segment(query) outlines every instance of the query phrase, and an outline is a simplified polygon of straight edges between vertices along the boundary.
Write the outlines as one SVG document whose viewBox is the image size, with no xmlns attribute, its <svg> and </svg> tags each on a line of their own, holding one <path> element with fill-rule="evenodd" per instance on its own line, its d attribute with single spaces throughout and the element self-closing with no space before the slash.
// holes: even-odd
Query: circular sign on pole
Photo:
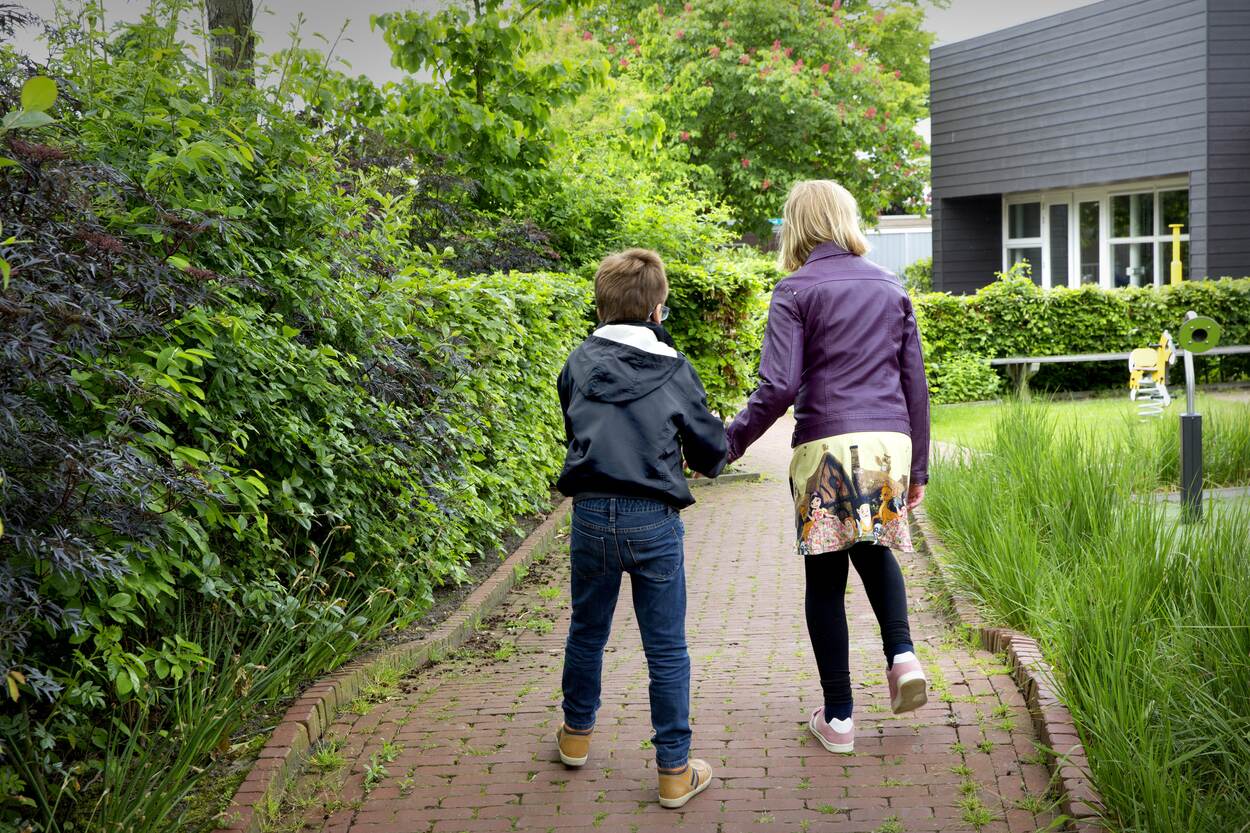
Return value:
<svg viewBox="0 0 1250 833">
<path fill-rule="evenodd" d="M 1217 346 L 1221 335 L 1221 326 L 1208 316 L 1193 316 L 1184 321 L 1180 329 L 1176 342 L 1181 349 L 1197 354 L 1203 353 Z"/>
</svg>

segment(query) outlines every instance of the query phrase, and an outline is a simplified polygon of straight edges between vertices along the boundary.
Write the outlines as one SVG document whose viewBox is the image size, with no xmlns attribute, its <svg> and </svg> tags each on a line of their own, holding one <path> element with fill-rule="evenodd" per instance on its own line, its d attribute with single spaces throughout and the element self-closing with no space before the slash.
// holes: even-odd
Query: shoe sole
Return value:
<svg viewBox="0 0 1250 833">
<path fill-rule="evenodd" d="M 563 750 L 559 750 L 559 756 L 562 763 L 567 766 L 572 767 L 579 767 L 584 765 L 588 759 L 588 755 L 578 758 L 566 755 Z"/>
<path fill-rule="evenodd" d="M 710 773 L 708 778 L 697 786 L 690 792 L 678 798 L 669 798 L 659 797 L 660 806 L 667 809 L 677 809 L 682 807 L 693 798 L 705 790 L 710 786 L 712 779 Z"/>
<path fill-rule="evenodd" d="M 914 711 L 927 703 L 927 681 L 922 671 L 912 671 L 902 676 L 899 681 L 897 689 L 897 694 L 891 701 L 892 713 L 899 714 Z"/>
<path fill-rule="evenodd" d="M 809 722 L 809 729 L 826 750 L 833 753 L 842 754 L 851 754 L 854 750 L 854 742 L 843 744 L 834 743 L 827 740 L 817 729 L 815 725 L 815 715 Z"/>
</svg>

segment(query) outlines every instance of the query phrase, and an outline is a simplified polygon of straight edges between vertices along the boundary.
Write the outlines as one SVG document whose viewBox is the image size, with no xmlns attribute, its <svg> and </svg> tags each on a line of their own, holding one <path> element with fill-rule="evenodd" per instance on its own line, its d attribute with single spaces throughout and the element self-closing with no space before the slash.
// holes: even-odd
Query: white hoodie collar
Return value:
<svg viewBox="0 0 1250 833">
<path fill-rule="evenodd" d="M 670 346 L 660 341 L 652 330 L 645 326 L 625 324 L 609 324 L 600 327 L 593 332 L 594 336 L 615 342 L 654 354 L 675 357 L 679 354 Z"/>
</svg>

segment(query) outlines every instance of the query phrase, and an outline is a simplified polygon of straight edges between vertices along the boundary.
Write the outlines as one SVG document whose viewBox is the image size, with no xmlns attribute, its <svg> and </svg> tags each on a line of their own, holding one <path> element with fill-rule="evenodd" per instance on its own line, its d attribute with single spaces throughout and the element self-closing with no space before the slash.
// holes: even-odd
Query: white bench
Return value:
<svg viewBox="0 0 1250 833">
<path fill-rule="evenodd" d="M 1028 381 L 1040 368 L 1041 364 L 1116 361 L 1128 362 L 1129 352 L 1108 353 L 1073 354 L 1054 356 L 1012 357 L 996 358 L 989 361 L 990 366 L 1004 366 L 1018 395 L 1026 399 L 1028 395 Z M 1214 348 L 1200 355 L 1204 356 L 1250 354 L 1250 345 L 1233 345 Z"/>
</svg>

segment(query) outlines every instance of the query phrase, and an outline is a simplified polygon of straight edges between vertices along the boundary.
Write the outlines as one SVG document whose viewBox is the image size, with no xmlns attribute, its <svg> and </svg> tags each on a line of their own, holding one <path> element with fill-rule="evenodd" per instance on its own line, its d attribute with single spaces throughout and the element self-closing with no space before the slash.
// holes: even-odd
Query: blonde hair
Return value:
<svg viewBox="0 0 1250 833">
<path fill-rule="evenodd" d="M 663 303 L 668 294 L 668 285 L 663 263 L 659 253 L 647 249 L 633 248 L 605 257 L 599 266 L 594 281 L 597 316 L 601 323 L 647 319 L 656 306 Z"/>
<path fill-rule="evenodd" d="M 861 256 L 868 252 L 868 243 L 860 228 L 857 202 L 850 192 L 833 180 L 807 180 L 796 182 L 790 189 L 783 211 L 779 264 L 784 271 L 792 272 L 800 268 L 817 245 L 824 242 L 832 242 L 851 253 Z"/>
</svg>

